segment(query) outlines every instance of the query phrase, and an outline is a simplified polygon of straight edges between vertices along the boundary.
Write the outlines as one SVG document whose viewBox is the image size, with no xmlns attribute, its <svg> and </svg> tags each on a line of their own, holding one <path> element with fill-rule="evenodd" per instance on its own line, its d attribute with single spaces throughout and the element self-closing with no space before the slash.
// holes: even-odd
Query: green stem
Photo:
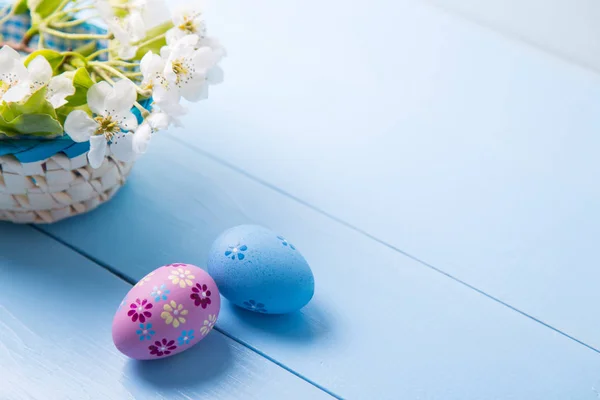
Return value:
<svg viewBox="0 0 600 400">
<path fill-rule="evenodd" d="M 148 110 L 147 110 L 140 104 L 136 101 L 134 104 L 135 107 L 139 110 L 142 115 L 142 116 L 144 119 L 150 115 L 150 111 L 149 113 Z"/>
<path fill-rule="evenodd" d="M 45 37 L 43 33 L 40 33 L 39 36 L 38 45 L 38 49 L 44 49 L 45 47 Z"/>
<path fill-rule="evenodd" d="M 96 8 L 95 7 L 94 5 L 86 5 L 88 6 L 84 6 L 72 8 L 59 12 L 53 14 L 47 17 L 45 21 L 41 21 L 46 23 L 47 24 L 51 23 L 53 21 L 59 20 L 64 17 L 70 14 L 70 13 L 75 14 L 82 11 L 92 9 Z"/>
<path fill-rule="evenodd" d="M 108 34 L 103 35 L 97 34 L 85 34 L 67 33 L 46 27 L 42 29 L 43 32 L 48 34 L 54 36 L 66 39 L 79 40 L 102 40 L 111 39 L 112 35 Z"/>
<path fill-rule="evenodd" d="M 110 66 L 103 63 L 97 62 L 92 62 L 88 65 L 90 65 L 96 69 L 102 69 L 110 73 L 114 76 L 124 79 L 131 80 L 127 76 L 120 71 Z M 141 95 L 147 97 L 151 96 L 151 92 L 142 89 L 137 85 L 134 84 L 137 92 Z"/>
<path fill-rule="evenodd" d="M 49 24 L 54 28 L 66 28 L 78 26 L 85 23 L 90 20 L 94 18 L 96 18 L 96 16 L 90 16 L 85 18 L 74 20 L 66 22 L 55 22 Z"/>
<path fill-rule="evenodd" d="M 106 49 L 101 49 L 89 55 L 87 58 L 90 61 L 94 60 L 96 58 L 101 55 L 105 53 L 109 53 L 111 50 L 108 48 L 104 48 Z"/>
<path fill-rule="evenodd" d="M 71 0 L 63 0 L 60 4 L 55 10 L 63 10 L 68 4 L 72 2 Z"/>
<path fill-rule="evenodd" d="M 113 61 L 108 61 L 106 64 L 113 66 L 133 67 L 137 67 L 141 64 L 138 63 L 121 61 L 119 60 L 111 60 Z"/>
<path fill-rule="evenodd" d="M 135 46 L 141 47 L 145 46 L 153 42 L 166 37 L 166 32 L 162 34 L 155 36 L 154 37 L 150 39 L 140 43 L 141 42 L 134 43 Z"/>
<path fill-rule="evenodd" d="M 106 81 L 112 84 L 113 85 L 115 84 L 114 80 L 109 76 L 101 69 L 97 67 L 93 67 L 94 72 Z"/>
<path fill-rule="evenodd" d="M 83 61 L 84 65 L 86 66 L 88 65 L 88 61 L 86 57 L 81 54 L 77 52 L 69 51 L 66 52 L 60 53 L 65 56 L 74 57 L 79 59 Z"/>
</svg>

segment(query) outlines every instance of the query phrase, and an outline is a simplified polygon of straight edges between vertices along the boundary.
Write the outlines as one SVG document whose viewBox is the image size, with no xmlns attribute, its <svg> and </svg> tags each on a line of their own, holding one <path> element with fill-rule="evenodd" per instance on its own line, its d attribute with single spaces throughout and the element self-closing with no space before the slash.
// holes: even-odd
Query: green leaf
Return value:
<svg viewBox="0 0 600 400">
<path fill-rule="evenodd" d="M 90 41 L 90 42 L 73 50 L 75 52 L 80 54 L 85 57 L 89 56 L 93 53 L 98 49 L 97 45 L 98 41 Z"/>
<path fill-rule="evenodd" d="M 46 49 L 42 49 L 34 52 L 29 55 L 26 59 L 24 63 L 26 67 L 30 64 L 29 63 L 39 56 L 43 56 L 50 64 L 55 73 L 65 60 L 65 56 L 58 52 L 51 50 Z"/>
<path fill-rule="evenodd" d="M 24 135 L 43 136 L 55 136 L 63 134 L 63 128 L 59 122 L 59 121 L 47 114 L 23 114 L 8 123 L 11 128 Z"/>
<path fill-rule="evenodd" d="M 146 37 L 139 42 L 142 44 L 139 48 L 134 58 L 134 59 L 141 60 L 148 51 L 151 51 L 156 54 L 160 54 L 160 50 L 167 44 L 166 41 L 165 33 L 174 26 L 171 20 L 166 22 L 151 29 L 147 31 Z"/>
<path fill-rule="evenodd" d="M 87 93 L 90 87 L 94 85 L 94 84 L 87 69 L 82 67 L 77 70 L 74 75 L 73 80 L 73 84 L 76 90 L 74 94 L 66 98 L 69 107 L 76 107 L 81 106 L 87 103 Z"/>
<path fill-rule="evenodd" d="M 81 110 L 87 113 L 90 117 L 92 116 L 92 112 L 88 105 L 86 104 L 84 105 L 75 107 L 71 107 L 68 105 L 66 105 L 57 109 L 56 111 L 59 122 L 64 126 L 66 119 L 70 113 L 76 110 Z"/>
<path fill-rule="evenodd" d="M 4 132 L 7 136 L 22 135 L 45 136 L 58 136 L 63 134 L 63 128 L 57 118 L 56 111 L 46 99 L 46 93 L 47 89 L 45 87 L 32 94 L 29 98 L 24 101 L 13 103 L 5 103 L 0 106 L 0 131 Z"/>
<path fill-rule="evenodd" d="M 19 115 L 36 113 L 39 114 L 45 114 L 50 116 L 54 119 L 57 118 L 55 109 L 52 106 L 46 99 L 47 88 L 43 87 L 28 98 L 24 102 L 8 103 L 5 104 L 5 111 L 0 112 L 6 119 L 11 120 L 19 116 Z"/>
<path fill-rule="evenodd" d="M 15 9 L 15 14 L 18 15 L 24 14 L 28 12 L 27 0 L 20 0 L 14 5 Z"/>
<path fill-rule="evenodd" d="M 60 0 L 27 0 L 27 4 L 29 9 L 40 17 L 45 18 L 55 12 L 62 1 Z"/>
</svg>

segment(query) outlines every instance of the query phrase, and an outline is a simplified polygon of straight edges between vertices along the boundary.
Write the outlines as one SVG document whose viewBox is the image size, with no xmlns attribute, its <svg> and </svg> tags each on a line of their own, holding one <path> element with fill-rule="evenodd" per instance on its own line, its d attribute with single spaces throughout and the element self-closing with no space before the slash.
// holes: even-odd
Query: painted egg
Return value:
<svg viewBox="0 0 600 400">
<path fill-rule="evenodd" d="M 209 254 L 208 271 L 215 280 L 223 296 L 236 305 L 256 312 L 272 314 L 281 314 L 296 311 L 305 306 L 311 299 L 314 293 L 314 277 L 308 264 L 296 247 L 285 238 L 264 227 L 253 225 L 242 225 L 230 229 L 221 234 L 214 242 Z"/>
<path fill-rule="evenodd" d="M 202 340 L 213 328 L 220 310 L 220 295 L 214 280 L 201 268 L 187 264 L 171 264 L 160 268 L 148 274 L 130 290 L 121 304 L 113 320 L 112 332 L 114 344 L 121 352 L 129 357 L 140 360 L 164 358 L 182 352 Z"/>
</svg>

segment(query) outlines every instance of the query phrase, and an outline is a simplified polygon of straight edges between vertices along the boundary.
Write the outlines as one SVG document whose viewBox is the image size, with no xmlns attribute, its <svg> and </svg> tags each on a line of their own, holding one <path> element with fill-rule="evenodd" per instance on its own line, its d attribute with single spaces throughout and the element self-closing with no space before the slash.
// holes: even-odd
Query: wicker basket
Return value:
<svg viewBox="0 0 600 400">
<path fill-rule="evenodd" d="M 32 140 L 28 139 L 12 140 L 0 140 L 0 221 L 9 221 L 17 223 L 51 223 L 72 216 L 90 211 L 111 198 L 125 182 L 133 163 L 125 163 L 117 160 L 112 155 L 107 155 L 101 168 L 94 169 L 89 166 L 87 155 L 90 143 L 76 143 L 66 136 L 50 140 Z M 31 22 L 29 15 L 19 15 L 13 17 L 0 27 L 0 33 L 4 42 L 19 42 L 29 27 Z M 46 43 L 48 47 L 63 51 L 85 44 L 85 42 L 48 37 Z M 104 33 L 103 29 L 88 23 L 73 28 L 72 32 Z M 133 110 L 140 121 L 139 112 Z"/>
<path fill-rule="evenodd" d="M 86 153 L 71 159 L 62 152 L 42 161 L 22 163 L 12 154 L 0 157 L 0 220 L 22 223 L 50 223 L 91 210 L 110 199 L 124 183 L 133 163 L 123 163 L 110 156 L 106 157 L 102 167 L 93 170 L 88 164 Z"/>
</svg>

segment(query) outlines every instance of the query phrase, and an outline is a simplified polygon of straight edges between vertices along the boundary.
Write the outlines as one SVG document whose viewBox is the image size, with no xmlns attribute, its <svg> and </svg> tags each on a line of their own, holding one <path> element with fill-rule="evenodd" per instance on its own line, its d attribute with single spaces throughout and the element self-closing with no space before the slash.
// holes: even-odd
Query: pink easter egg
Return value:
<svg viewBox="0 0 600 400">
<path fill-rule="evenodd" d="M 114 317 L 112 329 L 113 340 L 117 349 L 127 356 L 137 360 L 159 359 L 177 354 L 193 346 L 205 337 L 213 328 L 220 310 L 220 296 L 217 286 L 209 274 L 200 268 L 189 264 L 172 264 L 158 268 L 141 279 L 127 294 Z"/>
</svg>

